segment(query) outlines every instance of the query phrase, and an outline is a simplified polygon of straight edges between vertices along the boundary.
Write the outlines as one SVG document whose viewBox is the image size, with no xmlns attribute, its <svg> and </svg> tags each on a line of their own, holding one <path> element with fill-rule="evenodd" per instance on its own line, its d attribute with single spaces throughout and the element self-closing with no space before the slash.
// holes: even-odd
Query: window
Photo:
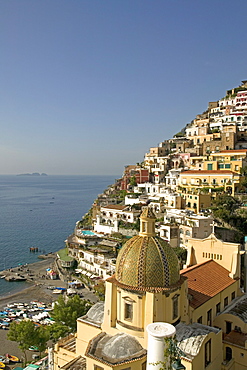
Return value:
<svg viewBox="0 0 247 370">
<path fill-rule="evenodd" d="M 227 362 L 231 360 L 232 358 L 232 349 L 230 347 L 226 347 L 226 350 L 225 359 Z"/>
<path fill-rule="evenodd" d="M 207 367 L 211 362 L 211 339 L 205 343 L 205 367 Z"/>
<path fill-rule="evenodd" d="M 175 295 L 172 299 L 173 303 L 173 319 L 176 319 L 178 316 L 178 301 L 179 295 Z"/>
<path fill-rule="evenodd" d="M 94 370 L 104 370 L 104 368 L 99 366 L 95 364 L 94 366 Z"/>
<path fill-rule="evenodd" d="M 147 362 L 145 362 L 147 361 L 143 362 L 141 366 L 142 368 L 142 370 L 146 370 L 146 368 Z"/>
<path fill-rule="evenodd" d="M 232 322 L 227 321 L 225 322 L 226 324 L 226 334 L 230 333 L 232 330 Z"/>
<path fill-rule="evenodd" d="M 228 297 L 225 297 L 224 300 L 224 309 L 228 304 Z"/>
<path fill-rule="evenodd" d="M 216 306 L 216 314 L 219 314 L 220 312 L 220 301 Z"/>
<path fill-rule="evenodd" d="M 232 292 L 231 296 L 231 300 L 235 299 L 235 292 L 236 291 Z"/>
<path fill-rule="evenodd" d="M 200 316 L 197 321 L 197 323 L 202 324 L 202 316 Z"/>
<path fill-rule="evenodd" d="M 207 310 L 207 325 L 210 326 L 212 325 L 212 310 L 211 308 L 208 312 Z"/>
<path fill-rule="evenodd" d="M 133 317 L 133 304 L 129 302 L 127 302 L 129 303 L 125 302 L 125 307 L 124 316 L 125 320 L 127 320 L 132 321 Z"/>
</svg>

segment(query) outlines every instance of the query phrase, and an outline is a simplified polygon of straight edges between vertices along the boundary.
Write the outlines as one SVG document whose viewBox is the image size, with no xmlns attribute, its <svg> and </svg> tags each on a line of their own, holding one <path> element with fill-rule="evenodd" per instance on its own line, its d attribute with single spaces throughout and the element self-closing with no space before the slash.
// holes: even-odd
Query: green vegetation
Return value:
<svg viewBox="0 0 247 370">
<path fill-rule="evenodd" d="M 173 368 L 173 364 L 181 365 L 180 357 L 185 354 L 178 348 L 177 343 L 177 341 L 176 336 L 172 338 L 171 337 L 163 339 L 165 343 L 164 348 L 164 362 L 160 362 L 153 364 L 156 365 L 161 365 L 160 369 L 163 370 L 172 370 Z M 180 369 L 184 368 L 185 369 L 184 367 L 179 367 Z"/>
<path fill-rule="evenodd" d="M 80 228 L 92 226 L 92 208 L 83 216 L 82 220 L 79 221 L 78 226 Z"/>
<path fill-rule="evenodd" d="M 25 365 L 27 361 L 27 355 L 26 351 L 32 346 L 36 346 L 41 354 L 46 348 L 46 344 L 50 337 L 49 327 L 42 327 L 44 326 L 36 327 L 33 321 L 27 320 L 28 321 L 22 320 L 24 321 L 18 322 L 13 321 L 10 325 L 9 331 L 7 337 L 9 340 L 17 342 L 24 355 Z"/>
<path fill-rule="evenodd" d="M 241 178 L 240 183 L 242 187 L 245 191 L 246 193 L 247 187 L 247 167 L 245 166 L 246 167 L 242 167 L 240 171 L 241 175 L 242 175 Z"/>
<path fill-rule="evenodd" d="M 66 261 L 73 261 L 74 259 L 74 258 L 68 255 L 68 248 L 66 248 L 68 247 L 64 248 L 58 251 L 57 253 L 59 256 L 61 260 Z"/>
<path fill-rule="evenodd" d="M 136 186 L 137 184 L 136 180 L 136 176 L 132 176 L 129 181 L 129 184 L 132 186 Z"/>
<path fill-rule="evenodd" d="M 81 316 L 85 315 L 88 310 L 91 306 L 91 304 L 89 301 L 83 300 L 77 295 L 76 295 L 66 300 L 61 294 L 55 304 L 54 308 L 52 312 L 52 318 L 56 321 L 50 328 L 51 338 L 55 340 L 55 341 L 64 336 L 72 332 L 76 332 L 77 319 Z"/>
<path fill-rule="evenodd" d="M 105 299 L 105 283 L 102 281 L 98 281 L 100 282 L 97 282 L 94 286 L 95 293 L 101 301 L 104 301 Z"/>
<path fill-rule="evenodd" d="M 247 231 L 247 210 L 242 208 L 241 207 L 241 201 L 235 197 L 226 194 L 222 194 L 217 196 L 217 198 L 213 202 L 213 206 L 211 207 L 214 217 L 222 223 L 228 225 L 232 228 L 236 229 L 238 232 L 238 240 L 235 241 L 239 242 L 242 241 L 244 235 Z"/>
<path fill-rule="evenodd" d="M 184 137 L 184 132 L 181 131 L 179 132 L 173 136 L 174 138 L 179 137 Z"/>
<path fill-rule="evenodd" d="M 187 250 L 184 248 L 178 247 L 177 247 L 173 248 L 173 249 L 177 256 L 179 260 L 181 265 L 185 264 L 185 263 L 187 259 Z"/>
<path fill-rule="evenodd" d="M 119 223 L 119 227 L 122 228 L 131 230 L 135 230 L 139 231 L 140 227 L 140 220 L 139 217 L 135 223 L 124 222 L 126 221 L 120 220 Z"/>
</svg>

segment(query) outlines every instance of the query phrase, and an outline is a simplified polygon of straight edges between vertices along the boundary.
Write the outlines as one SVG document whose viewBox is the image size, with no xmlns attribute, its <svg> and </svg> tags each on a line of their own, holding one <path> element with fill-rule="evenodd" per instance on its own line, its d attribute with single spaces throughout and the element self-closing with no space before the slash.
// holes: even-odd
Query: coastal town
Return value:
<svg viewBox="0 0 247 370">
<path fill-rule="evenodd" d="M 33 275 L 28 266 L 21 266 L 18 271 L 1 272 L 5 279 L 43 280 L 46 290 L 56 291 L 58 287 L 69 295 L 79 295 L 83 286 L 83 296 L 89 291 L 87 298 L 93 305 L 85 315 L 77 318 L 77 329 L 68 336 L 61 338 L 49 349 L 46 363 L 40 362 L 35 369 L 45 367 L 51 370 L 72 370 L 76 369 L 99 370 L 152 370 L 159 369 L 162 363 L 165 368 L 196 370 L 202 369 L 219 370 L 243 370 L 247 368 L 247 139 L 247 80 L 243 80 L 239 86 L 228 90 L 222 99 L 208 103 L 208 107 L 172 138 L 162 141 L 156 146 L 151 147 L 141 163 L 126 166 L 122 177 L 109 186 L 94 202 L 90 210 L 77 222 L 73 231 L 65 241 L 65 248 L 52 257 L 52 268 L 46 269 L 45 276 Z M 169 363 L 164 354 L 168 339 L 176 334 L 174 361 Z M 42 325 L 53 325 L 49 312 L 40 319 L 46 320 Z M 28 320 L 28 315 L 21 317 Z"/>
</svg>

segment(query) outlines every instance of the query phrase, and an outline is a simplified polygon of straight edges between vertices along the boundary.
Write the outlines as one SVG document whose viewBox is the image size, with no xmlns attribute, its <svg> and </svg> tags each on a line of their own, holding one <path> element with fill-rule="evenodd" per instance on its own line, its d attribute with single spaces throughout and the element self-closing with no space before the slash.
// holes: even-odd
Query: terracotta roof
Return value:
<svg viewBox="0 0 247 370">
<path fill-rule="evenodd" d="M 247 334 L 235 331 L 231 331 L 230 333 L 224 335 L 223 338 L 223 342 L 228 344 L 240 346 L 245 348 L 245 344 L 247 340 Z"/>
<path fill-rule="evenodd" d="M 123 210 L 128 207 L 125 205 L 107 205 L 109 206 L 105 206 L 101 207 L 101 209 L 103 208 L 108 209 Z"/>
<path fill-rule="evenodd" d="M 193 297 L 190 301 L 190 306 L 194 308 L 198 307 L 234 283 L 236 280 L 229 277 L 229 271 L 214 261 L 210 260 L 205 262 L 204 262 L 180 271 L 180 274 L 188 279 L 188 293 Z"/>
<path fill-rule="evenodd" d="M 233 150 L 223 150 L 219 152 L 222 153 L 235 153 L 239 152 L 244 153 L 245 152 L 246 154 L 247 150 L 247 149 L 243 149 L 235 150 L 237 149 Z"/>
<path fill-rule="evenodd" d="M 182 175 L 191 174 L 198 174 L 196 175 L 201 174 L 205 175 L 208 174 L 235 174 L 239 175 L 238 173 L 228 170 L 186 170 L 188 171 L 184 171 L 180 174 Z"/>
</svg>

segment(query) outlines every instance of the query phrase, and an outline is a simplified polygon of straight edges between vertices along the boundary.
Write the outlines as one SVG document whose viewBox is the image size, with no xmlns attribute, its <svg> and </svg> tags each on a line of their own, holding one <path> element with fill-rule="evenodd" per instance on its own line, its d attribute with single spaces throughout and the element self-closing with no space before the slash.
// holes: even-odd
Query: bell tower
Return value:
<svg viewBox="0 0 247 370">
<path fill-rule="evenodd" d="M 140 217 L 140 230 L 139 234 L 140 236 L 149 237 L 155 236 L 155 222 L 156 218 L 151 208 L 147 207 L 143 207 L 142 209 L 142 213 Z"/>
</svg>

